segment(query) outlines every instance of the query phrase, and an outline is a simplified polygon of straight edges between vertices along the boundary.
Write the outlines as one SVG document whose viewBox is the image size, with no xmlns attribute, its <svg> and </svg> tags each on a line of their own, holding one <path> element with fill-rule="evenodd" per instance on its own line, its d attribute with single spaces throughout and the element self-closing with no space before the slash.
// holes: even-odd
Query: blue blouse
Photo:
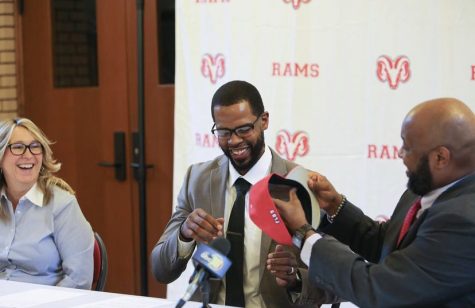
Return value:
<svg viewBox="0 0 475 308">
<path fill-rule="evenodd" d="M 3 189 L 0 196 L 0 279 L 66 287 L 87 289 L 91 288 L 93 273 L 93 260 L 94 238 L 91 226 L 86 220 L 74 195 L 58 187 L 54 187 L 52 197 L 48 204 L 43 205 L 43 194 L 36 184 L 20 199 L 14 213 L 13 206 Z"/>
</svg>

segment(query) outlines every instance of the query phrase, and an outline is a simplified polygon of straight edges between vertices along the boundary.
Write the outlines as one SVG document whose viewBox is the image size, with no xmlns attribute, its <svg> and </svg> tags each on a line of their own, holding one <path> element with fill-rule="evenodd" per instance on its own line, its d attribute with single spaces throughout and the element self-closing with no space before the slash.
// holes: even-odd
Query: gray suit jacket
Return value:
<svg viewBox="0 0 475 308">
<path fill-rule="evenodd" d="M 189 258 L 179 258 L 177 245 L 180 225 L 194 209 L 201 208 L 214 217 L 224 217 L 224 210 L 226 183 L 228 176 L 228 158 L 222 155 L 211 161 L 195 164 L 189 167 L 182 187 L 178 197 L 178 204 L 163 234 L 154 248 L 151 255 L 152 269 L 157 280 L 163 283 L 168 283 L 177 279 L 186 267 Z M 299 270 L 302 274 L 303 284 L 302 293 L 298 301 L 299 305 L 292 305 L 288 298 L 286 290 L 276 284 L 274 276 L 265 268 L 266 261 L 268 253 L 274 250 L 276 243 L 262 232 L 260 260 L 260 293 L 267 307 L 306 307 L 304 305 L 312 306 L 316 303 L 325 303 L 333 300 L 332 296 L 319 289 L 310 288 L 312 292 L 308 292 L 307 269 L 302 266 Z M 284 175 L 296 165 L 279 157 L 272 149 L 272 163 L 271 172 Z M 211 280 L 210 302 L 215 304 L 222 280 Z M 201 301 L 201 294 L 196 292 L 192 300 Z"/>
<path fill-rule="evenodd" d="M 471 175 L 460 181 L 439 196 L 431 207 L 425 211 L 412 225 L 399 247 L 396 247 L 397 238 L 406 213 L 417 196 L 408 191 L 403 194 L 389 222 L 380 224 L 367 217 L 356 207 L 350 204 L 344 206 L 333 224 L 322 223 L 322 231 L 332 235 L 340 241 L 324 238 L 316 242 L 312 251 L 309 274 L 313 282 L 362 307 L 475 307 L 475 175 Z M 348 245 L 359 255 L 345 251 L 343 243 Z"/>
</svg>

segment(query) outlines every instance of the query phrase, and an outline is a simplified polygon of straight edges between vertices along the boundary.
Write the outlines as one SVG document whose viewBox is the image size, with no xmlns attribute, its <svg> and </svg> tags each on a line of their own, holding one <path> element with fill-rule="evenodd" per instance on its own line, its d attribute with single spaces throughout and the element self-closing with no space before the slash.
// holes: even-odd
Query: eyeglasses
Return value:
<svg viewBox="0 0 475 308">
<path fill-rule="evenodd" d="M 242 138 L 249 137 L 252 133 L 255 127 L 255 123 L 261 118 L 262 114 L 257 117 L 257 118 L 253 123 L 249 123 L 235 128 L 234 129 L 224 128 L 215 128 L 216 124 L 215 122 L 212 127 L 211 131 L 214 135 L 220 139 L 230 139 L 233 133 Z"/>
<path fill-rule="evenodd" d="M 8 144 L 7 146 L 10 150 L 10 151 L 13 155 L 18 156 L 23 155 L 26 151 L 27 147 L 31 154 L 35 155 L 39 155 L 43 153 L 43 147 L 41 143 L 35 142 L 30 143 L 32 144 L 26 145 L 22 143 L 18 143 Z"/>
</svg>

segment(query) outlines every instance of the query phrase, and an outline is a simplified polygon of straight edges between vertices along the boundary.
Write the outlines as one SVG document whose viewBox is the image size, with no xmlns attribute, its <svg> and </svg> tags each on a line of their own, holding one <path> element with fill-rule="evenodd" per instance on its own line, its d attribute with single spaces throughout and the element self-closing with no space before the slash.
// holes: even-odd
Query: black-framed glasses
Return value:
<svg viewBox="0 0 475 308">
<path fill-rule="evenodd" d="M 7 146 L 10 150 L 10 151 L 13 155 L 18 156 L 23 155 L 26 151 L 27 148 L 29 150 L 31 154 L 35 155 L 39 155 L 43 153 L 43 147 L 41 143 L 37 142 L 33 142 L 28 145 L 26 145 L 22 143 L 16 143 L 8 144 Z"/>
<path fill-rule="evenodd" d="M 211 131 L 215 136 L 221 139 L 230 139 L 233 133 L 242 138 L 249 137 L 252 133 L 253 132 L 255 127 L 255 123 L 261 118 L 262 114 L 257 117 L 257 118 L 254 122 L 243 125 L 240 126 L 233 129 L 225 128 L 214 128 L 216 127 L 216 123 L 214 123 L 212 128 Z"/>
</svg>

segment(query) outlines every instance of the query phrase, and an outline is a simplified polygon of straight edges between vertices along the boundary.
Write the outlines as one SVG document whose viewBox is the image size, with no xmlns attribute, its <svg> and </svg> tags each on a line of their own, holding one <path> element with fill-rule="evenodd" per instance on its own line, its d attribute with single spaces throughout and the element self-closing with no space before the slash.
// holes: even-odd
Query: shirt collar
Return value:
<svg viewBox="0 0 475 308">
<path fill-rule="evenodd" d="M 263 154 L 253 167 L 244 175 L 239 174 L 231 163 L 231 162 L 228 163 L 229 169 L 229 176 L 228 183 L 229 187 L 232 186 L 239 177 L 242 177 L 252 185 L 253 185 L 260 180 L 266 175 L 270 172 L 270 168 L 272 161 L 272 154 L 270 150 L 269 151 L 265 146 Z"/>
<path fill-rule="evenodd" d="M 37 206 L 41 207 L 45 204 L 43 204 L 44 194 L 38 186 L 36 182 L 24 196 L 20 198 L 20 201 L 26 199 L 30 201 L 33 204 Z M 1 192 L 1 197 L 7 199 L 8 201 L 8 198 L 6 194 L 5 186 L 3 186 Z"/>
<path fill-rule="evenodd" d="M 425 195 L 421 197 L 421 209 L 424 210 L 430 208 L 438 197 L 444 192 L 462 179 L 460 179 L 441 187 L 431 191 Z"/>
</svg>

